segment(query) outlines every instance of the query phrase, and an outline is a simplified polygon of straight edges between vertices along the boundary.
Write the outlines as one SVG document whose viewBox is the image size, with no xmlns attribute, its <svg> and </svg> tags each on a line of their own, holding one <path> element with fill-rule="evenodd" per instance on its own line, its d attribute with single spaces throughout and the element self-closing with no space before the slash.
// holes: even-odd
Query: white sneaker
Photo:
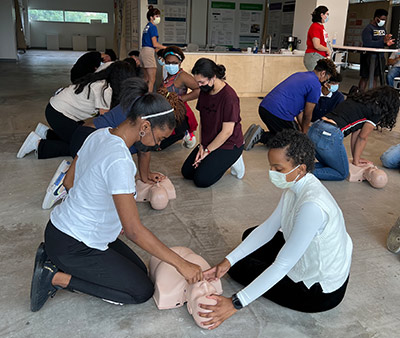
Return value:
<svg viewBox="0 0 400 338">
<path fill-rule="evenodd" d="M 29 153 L 38 149 L 38 145 L 41 138 L 39 135 L 32 131 L 25 140 L 18 152 L 17 154 L 17 158 L 22 158 Z"/>
<path fill-rule="evenodd" d="M 105 299 L 102 298 L 103 301 L 114 305 L 118 305 L 122 306 L 125 304 L 123 303 L 117 302 Z"/>
<path fill-rule="evenodd" d="M 190 134 L 187 130 L 183 139 L 183 144 L 185 147 L 190 149 L 195 147 L 196 143 L 197 143 L 196 138 L 193 132 L 191 133 Z"/>
<path fill-rule="evenodd" d="M 41 137 L 41 139 L 46 139 L 47 133 L 47 132 L 50 128 L 47 126 L 41 123 L 38 123 L 37 127 L 36 125 L 35 133 Z"/>
<path fill-rule="evenodd" d="M 45 196 L 42 205 L 42 209 L 49 209 L 58 201 L 62 199 L 67 195 L 67 191 L 63 185 L 63 181 L 68 170 L 72 162 L 65 160 L 63 160 L 57 169 L 47 188 Z"/>
<path fill-rule="evenodd" d="M 231 166 L 231 174 L 239 179 L 241 179 L 244 177 L 245 171 L 245 167 L 243 159 L 243 155 L 241 155 L 237 161 Z"/>
</svg>

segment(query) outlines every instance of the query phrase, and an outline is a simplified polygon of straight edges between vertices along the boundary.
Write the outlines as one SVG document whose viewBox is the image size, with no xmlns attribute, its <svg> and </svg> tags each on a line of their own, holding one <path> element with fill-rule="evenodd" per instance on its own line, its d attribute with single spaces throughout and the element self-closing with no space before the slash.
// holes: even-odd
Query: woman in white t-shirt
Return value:
<svg viewBox="0 0 400 338">
<path fill-rule="evenodd" d="M 48 298 L 61 288 L 83 292 L 116 303 L 135 304 L 144 302 L 150 298 L 155 290 L 147 274 L 146 266 L 134 252 L 118 238 L 122 229 L 127 238 L 152 255 L 174 266 L 185 278 L 188 282 L 193 283 L 202 279 L 201 268 L 183 259 L 167 247 L 141 223 L 135 200 L 135 181 L 136 167 L 129 150 L 133 144 L 142 143 L 146 146 L 155 146 L 171 134 L 175 126 L 175 119 L 173 109 L 163 96 L 153 93 L 146 93 L 135 100 L 128 112 L 127 119 L 116 128 L 105 128 L 97 130 L 88 137 L 78 152 L 64 180 L 64 186 L 70 191 L 65 200 L 52 211 L 45 232 L 45 242 L 40 245 L 37 251 L 31 289 L 31 311 L 37 311 L 42 307 Z"/>
<path fill-rule="evenodd" d="M 204 320 L 203 325 L 211 325 L 211 329 L 218 327 L 221 323 L 242 308 L 262 296 L 284 307 L 303 312 L 320 312 L 329 310 L 335 307 L 342 301 L 348 283 L 352 252 L 352 241 L 346 231 L 344 219 L 340 208 L 330 193 L 312 173 L 315 155 L 313 143 L 305 134 L 287 128 L 276 135 L 269 145 L 268 157 L 270 164 L 269 176 L 272 183 L 279 188 L 286 189 L 282 195 L 278 205 L 269 218 L 260 226 L 248 229 L 243 233 L 243 242 L 224 258 L 223 262 L 204 272 L 205 279 L 221 278 L 227 271 L 233 279 L 246 287 L 230 298 L 216 295 L 210 296 L 218 302 L 215 306 L 200 304 L 200 308 L 209 311 L 200 313 Z"/>
<path fill-rule="evenodd" d="M 134 65 L 121 61 L 112 64 L 104 70 L 97 73 L 91 73 L 78 80 L 76 84 L 71 85 L 56 92 L 47 105 L 45 113 L 47 121 L 52 129 L 46 129 L 43 124 L 39 124 L 35 131 L 30 133 L 21 147 L 16 158 L 22 158 L 27 154 L 35 150 L 39 159 L 43 159 L 70 155 L 70 142 L 73 134 L 77 127 L 85 120 L 89 118 L 105 112 L 118 104 L 122 83 L 125 79 L 136 76 L 136 70 Z"/>
</svg>

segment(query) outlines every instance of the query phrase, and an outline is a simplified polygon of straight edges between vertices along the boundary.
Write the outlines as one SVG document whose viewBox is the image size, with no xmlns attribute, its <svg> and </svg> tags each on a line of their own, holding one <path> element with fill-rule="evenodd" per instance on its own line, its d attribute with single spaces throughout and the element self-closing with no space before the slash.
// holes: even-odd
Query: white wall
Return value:
<svg viewBox="0 0 400 338">
<path fill-rule="evenodd" d="M 106 37 L 106 48 L 113 48 L 114 16 L 114 7 L 113 0 L 28 0 L 28 7 L 34 9 L 65 10 L 91 11 L 96 12 L 108 12 L 108 24 L 92 24 L 70 23 L 35 22 L 30 22 L 30 47 L 42 48 L 46 48 L 46 34 L 58 34 L 59 38 L 60 48 L 72 48 L 72 36 L 74 35 L 101 36 Z M 88 48 L 95 48 L 95 38 L 88 38 Z"/>
<path fill-rule="evenodd" d="M 306 49 L 307 32 L 312 22 L 311 19 L 311 14 L 315 8 L 321 5 L 328 7 L 330 15 L 328 23 L 324 24 L 329 36 L 330 40 L 332 40 L 334 33 L 337 33 L 337 40 L 336 44 L 343 45 L 348 11 L 349 0 L 296 0 L 295 15 L 294 19 L 293 36 L 297 37 L 301 40 L 301 44 L 298 47 L 301 51 Z"/>
<path fill-rule="evenodd" d="M 197 44 L 201 46 L 206 46 L 207 30 L 207 18 L 208 0 L 192 0 L 191 5 L 191 14 L 190 41 L 189 42 Z"/>
<path fill-rule="evenodd" d="M 0 59 L 17 60 L 17 47 L 16 42 L 15 19 L 15 13 L 14 9 L 13 0 L 1 0 L 0 3 Z"/>
</svg>

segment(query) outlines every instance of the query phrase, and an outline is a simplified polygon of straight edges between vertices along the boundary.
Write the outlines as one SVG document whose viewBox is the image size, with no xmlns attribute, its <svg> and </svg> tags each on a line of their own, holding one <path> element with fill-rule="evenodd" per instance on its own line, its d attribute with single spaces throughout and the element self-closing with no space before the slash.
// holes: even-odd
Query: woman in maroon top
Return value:
<svg viewBox="0 0 400 338">
<path fill-rule="evenodd" d="M 330 57 L 331 51 L 329 47 L 327 46 L 328 36 L 323 24 L 327 22 L 329 18 L 329 14 L 327 6 L 319 6 L 313 11 L 312 16 L 312 24 L 309 29 L 307 36 L 307 48 L 304 57 L 304 64 L 308 71 L 312 71 L 315 67 L 318 60 L 326 57 Z"/>
<path fill-rule="evenodd" d="M 245 169 L 242 154 L 244 141 L 241 127 L 240 108 L 239 98 L 234 90 L 224 81 L 225 77 L 225 67 L 222 65 L 218 65 L 212 60 L 206 58 L 202 58 L 197 61 L 192 70 L 192 73 L 201 90 L 196 107 L 200 112 L 201 136 L 201 143 L 193 150 L 184 163 L 181 170 L 184 178 L 193 180 L 196 186 L 201 187 L 209 187 L 220 179 L 229 168 L 231 168 L 231 174 L 240 179 L 244 176 Z"/>
</svg>

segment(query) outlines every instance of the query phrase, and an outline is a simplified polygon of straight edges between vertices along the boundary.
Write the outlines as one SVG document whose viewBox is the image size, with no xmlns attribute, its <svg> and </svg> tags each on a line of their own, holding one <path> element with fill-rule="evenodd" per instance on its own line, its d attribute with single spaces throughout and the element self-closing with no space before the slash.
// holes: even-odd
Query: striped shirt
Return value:
<svg viewBox="0 0 400 338">
<path fill-rule="evenodd" d="M 347 99 L 341 103 L 335 108 L 333 112 L 327 114 L 326 117 L 334 121 L 343 133 L 345 137 L 354 132 L 362 128 L 365 123 L 371 123 L 374 127 L 377 125 L 381 118 L 380 114 L 375 111 L 373 106 L 354 101 L 351 99 Z"/>
</svg>

